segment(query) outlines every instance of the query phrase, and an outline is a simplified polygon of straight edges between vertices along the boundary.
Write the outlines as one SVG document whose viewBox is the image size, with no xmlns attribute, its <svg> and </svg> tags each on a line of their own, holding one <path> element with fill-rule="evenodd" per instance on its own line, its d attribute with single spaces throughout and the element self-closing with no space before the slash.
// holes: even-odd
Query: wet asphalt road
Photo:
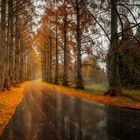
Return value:
<svg viewBox="0 0 140 140">
<path fill-rule="evenodd" d="M 38 82 L 31 82 L 27 87 L 24 92 L 25 95 L 24 98 L 17 108 L 15 113 L 9 123 L 5 129 L 1 138 L 1 140 L 140 140 L 140 110 L 135 110 L 119 107 L 108 106 L 100 104 L 88 102 L 81 99 L 80 98 L 62 94 L 63 93 L 55 92 L 52 90 L 48 90 L 40 86 Z"/>
</svg>

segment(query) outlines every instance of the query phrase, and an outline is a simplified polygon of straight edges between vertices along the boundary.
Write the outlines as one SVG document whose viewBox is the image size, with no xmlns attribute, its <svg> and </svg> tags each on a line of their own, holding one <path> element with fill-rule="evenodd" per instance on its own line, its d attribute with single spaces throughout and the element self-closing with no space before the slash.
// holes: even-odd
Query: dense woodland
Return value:
<svg viewBox="0 0 140 140">
<path fill-rule="evenodd" d="M 105 93 L 111 95 L 116 95 L 120 93 L 122 87 L 140 88 L 140 11 L 140 2 L 137 0 L 41 0 L 0 0 L 0 18 L 0 72 L 0 90 L 10 89 L 11 86 L 15 86 L 24 81 L 39 78 L 41 69 L 42 76 L 42 81 L 57 84 L 61 84 L 65 86 L 73 85 L 78 89 L 84 89 L 85 84 L 93 82 L 108 82 L 108 91 Z"/>
</svg>

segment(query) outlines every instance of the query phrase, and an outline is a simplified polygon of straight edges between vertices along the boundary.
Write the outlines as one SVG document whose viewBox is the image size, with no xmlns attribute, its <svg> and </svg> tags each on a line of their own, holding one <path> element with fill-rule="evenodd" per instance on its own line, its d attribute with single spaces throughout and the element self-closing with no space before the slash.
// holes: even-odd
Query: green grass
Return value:
<svg viewBox="0 0 140 140">
<path fill-rule="evenodd" d="M 118 100 L 116 101 L 120 103 L 121 103 L 134 104 L 136 102 L 130 99 L 120 99 Z"/>
<path fill-rule="evenodd" d="M 85 86 L 85 89 L 89 91 L 101 91 L 105 92 L 107 90 L 108 86 L 109 85 L 105 82 L 101 83 L 96 83 L 88 85 Z"/>
<path fill-rule="evenodd" d="M 104 83 L 95 83 L 88 85 L 85 86 L 85 91 L 86 91 L 93 94 L 94 92 L 94 94 L 98 94 L 100 90 L 102 92 L 103 92 L 107 91 L 108 87 L 108 83 L 106 82 L 102 82 Z M 122 89 L 122 93 L 125 95 L 136 98 L 140 98 L 140 90 L 129 89 L 123 88 Z"/>
<path fill-rule="evenodd" d="M 140 90 L 128 89 L 124 89 L 122 90 L 123 94 L 127 95 L 131 97 L 140 98 Z"/>
</svg>

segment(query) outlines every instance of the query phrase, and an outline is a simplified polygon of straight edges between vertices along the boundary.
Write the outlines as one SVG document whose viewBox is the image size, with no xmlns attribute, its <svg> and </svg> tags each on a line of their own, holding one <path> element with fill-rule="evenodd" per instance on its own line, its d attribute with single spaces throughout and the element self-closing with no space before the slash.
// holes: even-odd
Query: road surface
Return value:
<svg viewBox="0 0 140 140">
<path fill-rule="evenodd" d="M 24 92 L 24 98 L 17 108 L 15 113 L 9 123 L 5 129 L 3 134 L 0 140 L 140 140 L 140 110 L 136 110 L 119 107 L 108 106 L 100 104 L 89 102 L 73 96 L 64 94 L 59 92 L 54 92 L 53 90 L 49 90 L 43 87 L 36 81 L 29 83 Z"/>
</svg>

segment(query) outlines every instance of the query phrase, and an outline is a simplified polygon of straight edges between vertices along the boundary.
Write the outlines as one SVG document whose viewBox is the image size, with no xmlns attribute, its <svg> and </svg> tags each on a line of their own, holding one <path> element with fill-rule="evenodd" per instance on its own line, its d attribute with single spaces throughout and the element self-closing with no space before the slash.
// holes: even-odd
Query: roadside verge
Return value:
<svg viewBox="0 0 140 140">
<path fill-rule="evenodd" d="M 13 115 L 16 109 L 16 108 L 21 101 L 23 97 L 23 92 L 25 88 L 28 83 L 29 82 L 25 82 L 23 83 L 17 87 L 14 87 L 12 88 L 8 91 L 0 92 L 0 135 L 2 134 L 3 130 L 8 123 L 11 118 Z"/>
</svg>

